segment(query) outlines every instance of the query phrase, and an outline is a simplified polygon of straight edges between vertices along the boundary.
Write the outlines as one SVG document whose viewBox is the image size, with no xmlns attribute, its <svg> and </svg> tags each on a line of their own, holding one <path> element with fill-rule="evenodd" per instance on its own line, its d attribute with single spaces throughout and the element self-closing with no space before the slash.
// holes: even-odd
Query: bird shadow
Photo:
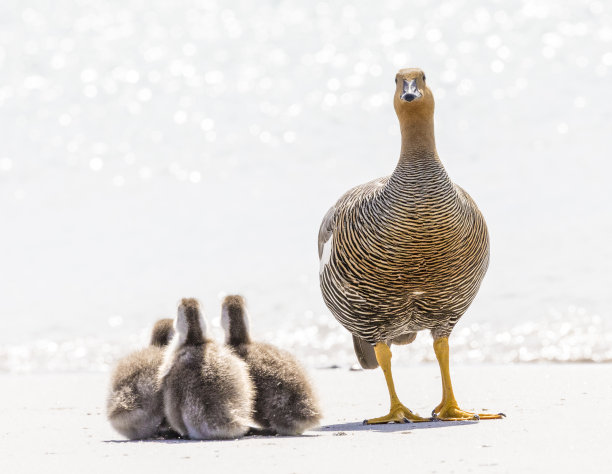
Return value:
<svg viewBox="0 0 612 474">
<path fill-rule="evenodd" d="M 170 439 L 162 438 L 154 438 L 142 439 L 128 440 L 130 439 L 122 440 L 104 440 L 103 443 L 114 444 L 146 443 L 156 443 L 172 445 L 174 444 L 197 443 L 222 443 L 232 441 L 240 441 L 248 438 L 246 436 L 241 438 L 219 439 L 200 439 L 174 438 Z M 254 436 L 261 436 L 259 435 L 251 435 Z"/>
<path fill-rule="evenodd" d="M 368 425 L 358 421 L 326 425 L 305 433 L 299 436 L 301 438 L 319 437 L 324 433 L 331 433 L 335 435 L 347 434 L 345 432 L 376 432 L 385 433 L 407 432 L 415 430 L 443 428 L 455 427 L 478 424 L 480 420 L 452 421 L 445 421 L 435 420 L 435 421 L 412 423 L 395 423 Z M 172 444 L 181 443 L 223 442 L 228 440 L 219 439 L 199 440 L 195 440 L 178 437 L 166 436 L 168 437 L 162 437 L 138 440 L 105 440 L 102 442 L 111 444 L 138 443 L 155 443 Z M 250 438 L 273 438 L 277 439 L 281 438 L 293 438 L 296 436 L 288 436 L 280 435 L 268 430 L 253 428 L 242 438 L 238 439 L 233 439 L 230 441 L 238 441 Z"/>
<path fill-rule="evenodd" d="M 197 440 L 182 438 L 169 439 L 159 438 L 154 438 L 134 440 L 104 440 L 103 443 L 114 444 L 147 443 L 175 444 L 194 443 L 219 443 L 240 441 L 244 441 L 250 439 L 286 439 L 299 437 L 300 438 L 314 438 L 321 435 L 315 432 L 310 432 L 295 436 L 274 434 L 257 434 L 247 435 L 241 438 L 221 439 L 207 439 Z"/>
<path fill-rule="evenodd" d="M 190 442 L 193 443 L 199 442 L 199 440 L 193 440 L 178 438 L 169 439 L 161 438 L 149 438 L 147 439 L 136 439 L 132 440 L 128 439 L 122 440 L 104 440 L 103 443 L 113 444 L 150 443 L 159 443 L 170 444 Z"/>
<path fill-rule="evenodd" d="M 161 443 L 165 444 L 188 443 L 216 442 L 239 441 L 251 438 L 260 439 L 272 438 L 277 439 L 301 437 L 299 438 L 307 438 L 320 436 L 316 430 L 311 431 L 297 435 L 281 435 L 270 429 L 266 429 L 251 427 L 247 433 L 242 438 L 220 439 L 208 439 L 200 440 L 183 438 L 176 433 L 170 433 L 164 436 L 160 436 L 153 438 L 131 440 L 127 439 L 123 440 L 105 440 L 102 442 L 112 444 L 137 443 Z"/>
<path fill-rule="evenodd" d="M 344 432 L 348 431 L 357 432 L 369 431 L 376 432 L 387 432 L 391 433 L 401 431 L 406 431 L 454 427 L 461 426 L 478 424 L 479 420 L 467 420 L 465 421 L 436 421 L 413 423 L 393 423 L 368 425 L 361 422 L 351 422 L 321 426 L 315 431 L 332 432 Z"/>
</svg>

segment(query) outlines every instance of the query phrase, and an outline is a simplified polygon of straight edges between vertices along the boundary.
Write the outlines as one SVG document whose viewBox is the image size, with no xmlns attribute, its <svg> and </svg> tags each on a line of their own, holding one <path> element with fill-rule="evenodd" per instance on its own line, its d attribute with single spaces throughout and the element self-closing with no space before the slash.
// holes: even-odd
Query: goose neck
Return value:
<svg viewBox="0 0 612 474">
<path fill-rule="evenodd" d="M 403 120 L 400 125 L 401 133 L 401 144 L 400 161 L 411 161 L 417 159 L 432 159 L 437 160 L 437 154 L 435 140 L 433 116 L 428 118 L 419 117 L 413 120 L 407 119 Z"/>
</svg>

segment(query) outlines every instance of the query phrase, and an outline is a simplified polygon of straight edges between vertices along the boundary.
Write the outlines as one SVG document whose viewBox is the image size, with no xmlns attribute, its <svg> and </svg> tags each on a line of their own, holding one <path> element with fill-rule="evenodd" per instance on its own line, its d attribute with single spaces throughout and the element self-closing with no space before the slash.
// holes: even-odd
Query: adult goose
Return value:
<svg viewBox="0 0 612 474">
<path fill-rule="evenodd" d="M 394 105 L 400 124 L 402 140 L 399 160 L 393 174 L 355 187 L 346 192 L 326 214 L 319 229 L 320 285 L 325 303 L 338 321 L 353 334 L 354 350 L 363 368 L 383 368 L 392 407 L 387 415 L 365 421 L 369 424 L 431 420 L 417 415 L 402 404 L 395 391 L 391 370 L 391 344 L 406 344 L 413 341 L 418 330 L 429 330 L 434 338 L 433 347 L 441 370 L 443 394 L 441 403 L 432 411 L 434 418 L 445 420 L 463 420 L 501 418 L 503 414 L 475 414 L 460 409 L 454 397 L 449 370 L 449 335 L 476 295 L 489 263 L 489 241 L 485 220 L 469 195 L 450 180 L 437 154 L 434 135 L 434 97 L 427 85 L 425 75 L 421 69 L 403 69 L 397 72 Z"/>
</svg>

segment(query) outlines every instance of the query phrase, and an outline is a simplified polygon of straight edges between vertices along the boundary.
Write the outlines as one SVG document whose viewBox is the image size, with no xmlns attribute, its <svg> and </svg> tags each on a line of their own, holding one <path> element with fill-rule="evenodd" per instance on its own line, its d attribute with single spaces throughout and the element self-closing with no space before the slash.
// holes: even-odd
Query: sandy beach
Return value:
<svg viewBox="0 0 612 474">
<path fill-rule="evenodd" d="M 371 472 L 381 467 L 392 472 L 603 472 L 612 460 L 609 444 L 612 434 L 612 413 L 606 409 L 612 396 L 612 366 L 606 365 L 517 365 L 458 366 L 454 370 L 455 392 L 463 409 L 504 411 L 508 416 L 505 420 L 462 423 L 439 422 L 419 424 L 363 426 L 363 418 L 382 415 L 388 409 L 386 388 L 380 371 L 353 371 L 334 369 L 311 371 L 325 412 L 322 427 L 299 437 L 251 437 L 229 441 L 125 441 L 114 431 L 105 419 L 104 405 L 108 374 L 24 375 L 0 375 L 2 416 L 1 443 L 2 473 L 23 473 L 43 471 L 48 473 L 157 472 L 182 471 L 281 473 Z M 427 415 L 438 402 L 441 390 L 437 365 L 425 365 L 395 369 L 396 384 L 402 402 L 422 415 Z"/>
</svg>

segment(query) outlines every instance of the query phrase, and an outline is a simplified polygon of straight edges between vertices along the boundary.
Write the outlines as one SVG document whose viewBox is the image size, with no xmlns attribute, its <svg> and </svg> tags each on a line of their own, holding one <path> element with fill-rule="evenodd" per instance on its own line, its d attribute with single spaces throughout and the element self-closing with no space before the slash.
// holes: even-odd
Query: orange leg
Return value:
<svg viewBox="0 0 612 474">
<path fill-rule="evenodd" d="M 478 414 L 465 411 L 460 409 L 454 395 L 450 377 L 449 362 L 449 351 L 448 338 L 445 337 L 434 340 L 434 350 L 440 367 L 443 393 L 442 397 L 442 401 L 434 410 L 432 414 L 435 418 L 445 421 L 456 421 L 486 419 L 497 419 L 505 417 L 503 413 L 495 414 Z"/>
<path fill-rule="evenodd" d="M 390 413 L 382 417 L 365 420 L 364 424 L 378 424 L 395 422 L 398 423 L 431 421 L 430 419 L 421 417 L 411 411 L 401 403 L 396 393 L 391 371 L 391 350 L 387 344 L 381 342 L 376 344 L 375 351 L 377 360 L 384 374 L 390 397 Z"/>
</svg>

